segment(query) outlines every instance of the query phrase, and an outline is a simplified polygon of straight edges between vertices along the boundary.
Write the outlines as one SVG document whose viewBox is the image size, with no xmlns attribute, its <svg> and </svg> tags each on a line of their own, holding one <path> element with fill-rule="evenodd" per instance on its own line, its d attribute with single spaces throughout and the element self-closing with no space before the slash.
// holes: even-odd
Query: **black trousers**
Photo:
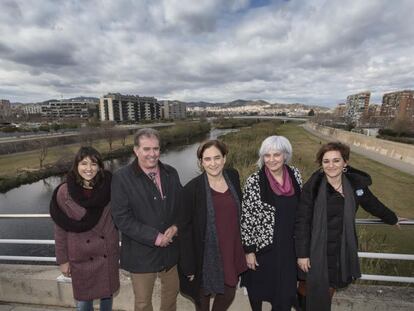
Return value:
<svg viewBox="0 0 414 311">
<path fill-rule="evenodd" d="M 233 301 L 235 296 L 236 288 L 234 287 L 230 287 L 225 285 L 224 290 L 224 294 L 218 294 L 214 295 L 214 299 L 212 310 L 213 311 L 225 311 L 229 308 Z M 200 292 L 200 305 L 196 305 L 196 310 L 199 311 L 209 311 L 210 309 L 210 300 L 213 296 L 211 295 L 206 295 L 203 293 L 203 289 L 201 289 Z"/>
</svg>

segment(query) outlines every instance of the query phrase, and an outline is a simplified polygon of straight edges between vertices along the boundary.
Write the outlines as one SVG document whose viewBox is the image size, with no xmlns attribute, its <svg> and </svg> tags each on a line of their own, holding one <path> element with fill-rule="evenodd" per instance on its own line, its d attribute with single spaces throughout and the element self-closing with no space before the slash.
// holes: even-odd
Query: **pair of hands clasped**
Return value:
<svg viewBox="0 0 414 311">
<path fill-rule="evenodd" d="M 161 247 L 166 247 L 171 243 L 173 242 L 173 238 L 177 233 L 178 229 L 177 226 L 173 225 L 169 227 L 162 235 L 161 241 L 159 245 Z"/>
</svg>

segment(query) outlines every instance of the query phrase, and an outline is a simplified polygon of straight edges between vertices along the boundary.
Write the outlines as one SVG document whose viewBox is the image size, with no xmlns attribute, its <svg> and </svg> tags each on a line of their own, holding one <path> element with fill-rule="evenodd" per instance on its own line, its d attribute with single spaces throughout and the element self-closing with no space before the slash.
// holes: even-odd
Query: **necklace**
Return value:
<svg viewBox="0 0 414 311">
<path fill-rule="evenodd" d="M 223 176 L 221 176 L 215 180 L 208 180 L 208 182 L 211 188 L 216 191 L 220 192 L 224 192 L 226 191 L 228 187 L 226 182 Z"/>
<path fill-rule="evenodd" d="M 342 186 L 342 181 L 336 188 L 335 186 L 331 184 L 331 185 L 334 189 L 336 191 L 341 193 L 343 191 L 338 191 L 340 190 Z"/>
</svg>

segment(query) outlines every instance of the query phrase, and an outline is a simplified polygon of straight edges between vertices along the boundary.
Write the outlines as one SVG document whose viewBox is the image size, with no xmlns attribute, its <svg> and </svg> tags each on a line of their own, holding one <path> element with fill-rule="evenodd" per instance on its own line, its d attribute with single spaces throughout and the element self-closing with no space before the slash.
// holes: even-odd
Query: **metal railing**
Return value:
<svg viewBox="0 0 414 311">
<path fill-rule="evenodd" d="M 365 252 L 358 252 L 358 257 L 361 258 L 377 259 L 390 260 L 401 260 L 414 261 L 414 255 L 410 254 L 381 253 Z M 414 277 L 391 276 L 385 275 L 362 274 L 361 277 L 362 280 L 378 281 L 393 282 L 410 283 L 414 283 Z M 355 224 L 362 225 L 382 225 L 384 224 L 381 220 L 377 219 L 357 219 Z M 399 222 L 400 226 L 405 226 L 414 225 L 414 220 L 405 220 Z"/>
<path fill-rule="evenodd" d="M 371 252 L 358 252 L 359 258 L 379 259 L 388 260 L 397 260 L 414 261 L 414 254 L 377 253 Z M 385 275 L 362 274 L 361 278 L 362 280 L 381 281 L 391 282 L 414 283 L 414 277 L 391 276 Z M 7 261 L 55 262 L 57 258 L 53 257 L 20 256 L 6 256 L 0 255 L 0 260 Z M 19 239 L 0 239 L 0 244 L 29 244 L 54 245 L 56 241 L 52 240 Z M 50 218 L 50 214 L 0 214 L 0 219 L 5 218 Z M 357 219 L 355 224 L 362 225 L 380 225 L 384 224 L 381 220 L 375 219 Z M 414 225 L 414 220 L 405 220 L 399 222 L 400 226 L 407 226 Z"/>
</svg>

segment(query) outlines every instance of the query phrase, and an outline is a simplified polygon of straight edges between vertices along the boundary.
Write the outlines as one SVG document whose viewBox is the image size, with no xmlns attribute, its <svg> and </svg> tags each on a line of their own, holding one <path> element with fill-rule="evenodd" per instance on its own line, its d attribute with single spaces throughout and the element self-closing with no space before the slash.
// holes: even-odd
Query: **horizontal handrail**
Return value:
<svg viewBox="0 0 414 311">
<path fill-rule="evenodd" d="M 40 240 L 22 239 L 0 239 L 0 244 L 40 244 L 44 245 L 48 244 L 52 245 L 56 244 L 54 240 Z"/>
<path fill-rule="evenodd" d="M 0 214 L 0 218 L 50 218 L 50 214 Z"/>
<path fill-rule="evenodd" d="M 403 260 L 414 261 L 414 255 L 410 254 L 377 253 L 367 252 L 358 252 L 358 257 L 363 258 L 397 260 Z M 409 283 L 414 284 L 414 277 L 389 276 L 385 275 L 378 275 L 362 274 L 361 279 L 364 280 L 379 281 L 394 282 Z M 0 256 L 0 260 L 39 262 L 51 262 L 56 263 L 56 258 L 54 257 L 21 256 Z M 55 244 L 55 240 L 27 239 L 0 239 L 0 244 L 30 244 L 51 245 Z M 15 218 L 50 218 L 50 214 L 0 214 L 0 218 L 6 218 L 10 219 Z M 384 224 L 380 219 L 356 219 L 356 224 L 361 225 L 380 225 Z M 399 225 L 414 225 L 414 220 L 409 220 L 399 221 Z"/>
<path fill-rule="evenodd" d="M 400 260 L 414 261 L 414 255 L 408 254 L 381 253 L 367 252 L 358 252 L 358 257 L 360 258 L 377 259 Z M 0 239 L 0 244 L 32 244 L 49 245 L 53 245 L 55 244 L 53 240 L 28 240 L 4 239 Z M 1 260 L 2 256 L 0 256 Z"/>
<path fill-rule="evenodd" d="M 396 276 L 378 275 L 374 275 L 362 274 L 360 279 L 362 280 L 381 281 L 391 282 L 410 283 L 414 283 L 414 277 L 406 277 Z"/>
<path fill-rule="evenodd" d="M 50 218 L 50 214 L 26 214 L 20 213 L 18 214 L 0 214 L 0 219 L 3 218 Z M 378 219 L 356 219 L 355 222 L 360 225 L 366 224 L 369 225 L 381 225 L 385 224 L 382 220 Z M 401 225 L 414 225 L 414 220 L 409 219 L 398 222 Z"/>
<path fill-rule="evenodd" d="M 381 225 L 385 224 L 382 220 L 378 219 L 356 219 L 356 224 L 361 225 L 361 224 L 374 225 Z M 414 225 L 414 220 L 409 219 L 405 220 L 399 221 L 399 224 L 402 225 Z"/>
<path fill-rule="evenodd" d="M 26 261 L 45 262 L 56 262 L 56 258 L 54 257 L 46 257 L 28 256 L 0 256 L 0 260 L 5 260 L 22 261 Z"/>
<path fill-rule="evenodd" d="M 358 256 L 361 258 L 382 259 L 399 260 L 403 260 L 414 261 L 414 255 L 408 254 L 385 253 L 367 252 L 358 252 Z M 50 245 L 54 245 L 56 241 L 52 240 L 41 240 L 21 239 L 0 239 L 0 244 L 31 244 Z M 1 255 L 0 258 L 1 260 Z"/>
<path fill-rule="evenodd" d="M 401 260 L 403 260 L 414 261 L 414 255 L 408 254 L 404 254 L 386 253 L 382 253 L 364 252 L 358 252 L 358 257 L 361 258 L 381 259 Z"/>
<path fill-rule="evenodd" d="M 387 275 L 381 275 L 361 274 L 361 280 L 382 281 L 390 282 L 409 283 L 414 284 L 414 277 L 389 276 Z M 56 257 L 46 257 L 24 256 L 0 256 L 0 260 L 26 261 L 47 262 L 51 262 L 56 263 Z M 363 253 L 366 254 L 376 254 L 374 253 Z M 364 257 L 367 258 L 372 258 L 370 257 Z M 379 258 L 377 257 L 371 257 L 374 258 Z M 412 260 L 411 258 L 407 260 Z"/>
</svg>

